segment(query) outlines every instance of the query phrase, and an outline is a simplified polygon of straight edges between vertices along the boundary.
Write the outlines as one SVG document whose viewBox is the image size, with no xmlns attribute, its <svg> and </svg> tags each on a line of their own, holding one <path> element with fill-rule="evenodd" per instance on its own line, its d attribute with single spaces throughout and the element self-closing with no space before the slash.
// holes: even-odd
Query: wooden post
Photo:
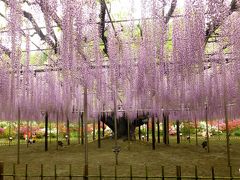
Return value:
<svg viewBox="0 0 240 180">
<path fill-rule="evenodd" d="M 84 142 L 84 135 L 83 122 L 83 111 L 81 114 L 81 143 L 83 146 Z"/>
<path fill-rule="evenodd" d="M 4 169 L 4 163 L 2 162 L 0 162 L 0 180 L 4 180 L 4 175 L 3 177 Z"/>
<path fill-rule="evenodd" d="M 87 132 L 88 128 L 88 105 L 87 92 L 87 88 L 85 85 L 84 90 L 84 111 L 83 115 L 84 123 L 84 131 L 85 135 L 84 138 L 85 136 L 84 151 L 85 151 L 84 156 L 84 180 L 88 180 L 88 136 Z"/>
<path fill-rule="evenodd" d="M 209 138 L 208 125 L 208 107 L 206 104 L 205 109 L 205 115 L 206 125 L 206 129 L 207 143 L 207 151 L 209 154 L 210 150 L 209 146 L 210 148 L 209 143 Z"/>
<path fill-rule="evenodd" d="M 17 164 L 20 164 L 20 123 L 21 115 L 20 108 L 18 108 L 18 127 L 17 138 L 18 136 L 17 143 Z"/>
<path fill-rule="evenodd" d="M 66 138 L 67 142 L 67 145 L 70 145 L 70 122 L 68 116 L 68 114 L 66 118 L 67 118 L 67 134 L 66 132 L 67 138 L 66 136 L 67 140 Z"/>
<path fill-rule="evenodd" d="M 155 136 L 155 123 L 154 114 L 152 117 L 152 149 L 155 150 L 155 141 L 156 143 Z"/>
<path fill-rule="evenodd" d="M 101 148 L 101 134 L 100 121 L 101 115 L 98 115 L 98 148 Z"/>
<path fill-rule="evenodd" d="M 146 125 L 147 125 L 147 141 L 149 141 L 149 117 Z"/>
<path fill-rule="evenodd" d="M 177 131 L 177 144 L 180 144 L 180 124 L 179 120 L 176 121 Z"/>
<path fill-rule="evenodd" d="M 48 151 L 48 112 L 46 112 L 45 117 L 45 151 Z"/>
<path fill-rule="evenodd" d="M 157 133 L 158 143 L 160 143 L 160 122 L 158 117 L 157 124 Z"/>
</svg>

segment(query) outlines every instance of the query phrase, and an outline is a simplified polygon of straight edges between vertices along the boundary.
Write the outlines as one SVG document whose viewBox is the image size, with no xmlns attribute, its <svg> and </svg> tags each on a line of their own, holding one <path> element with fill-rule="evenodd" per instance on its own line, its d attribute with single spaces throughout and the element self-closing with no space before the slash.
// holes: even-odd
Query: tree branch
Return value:
<svg viewBox="0 0 240 180">
<path fill-rule="evenodd" d="M 36 22 L 31 13 L 24 11 L 23 12 L 24 17 L 28 19 L 32 24 L 37 34 L 39 35 L 40 39 L 46 42 L 54 49 L 55 53 L 57 53 L 57 49 L 55 44 L 50 38 L 43 34 L 42 30 L 41 29 Z"/>
<path fill-rule="evenodd" d="M 50 38 L 45 35 L 44 34 L 41 29 L 38 25 L 34 18 L 33 17 L 31 13 L 27 12 L 24 10 L 22 10 L 23 16 L 30 21 L 36 32 L 40 38 L 41 40 L 45 41 L 48 45 L 54 49 L 55 53 L 57 53 L 57 48 L 55 44 Z M 3 2 L 8 6 L 9 6 L 9 4 L 8 0 L 0 0 Z"/>
<path fill-rule="evenodd" d="M 237 4 L 237 0 L 232 0 L 230 6 L 229 13 L 227 14 L 226 15 L 221 22 L 212 22 L 208 23 L 208 26 L 206 30 L 205 43 L 205 47 L 207 43 L 212 34 L 220 27 L 223 23 L 231 14 L 239 9 L 239 6 Z"/>
<path fill-rule="evenodd" d="M 4 53 L 10 57 L 11 53 L 11 51 L 6 47 L 1 44 L 0 43 L 0 48 Z"/>
<path fill-rule="evenodd" d="M 100 9 L 100 13 L 99 18 L 100 16 L 99 31 L 100 37 L 102 40 L 104 45 L 104 49 L 103 50 L 106 55 L 108 55 L 108 43 L 107 38 L 104 34 L 106 29 L 105 28 L 105 20 L 106 10 L 106 6 L 104 0 L 100 0 L 100 4 L 101 8 Z"/>
<path fill-rule="evenodd" d="M 62 21 L 59 17 L 55 11 L 51 11 L 50 14 L 51 17 L 60 29 L 62 29 Z M 49 5 L 46 3 L 43 4 L 43 2 L 44 1 L 40 0 L 38 3 L 43 13 L 44 13 L 44 7 L 45 5 L 45 8 L 50 9 Z"/>
<path fill-rule="evenodd" d="M 167 24 L 169 21 L 175 9 L 177 4 L 177 0 L 172 0 L 170 9 L 169 10 L 165 18 L 165 23 Z"/>
</svg>

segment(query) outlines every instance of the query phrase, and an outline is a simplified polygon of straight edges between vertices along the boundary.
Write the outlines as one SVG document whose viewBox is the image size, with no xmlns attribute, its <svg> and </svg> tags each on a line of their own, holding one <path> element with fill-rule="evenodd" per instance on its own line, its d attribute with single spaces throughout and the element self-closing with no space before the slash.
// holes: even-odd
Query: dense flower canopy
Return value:
<svg viewBox="0 0 240 180">
<path fill-rule="evenodd" d="M 232 117 L 237 119 L 240 93 L 239 84 L 240 80 L 239 67 L 240 30 L 238 24 L 240 18 L 238 10 L 239 5 L 237 1 L 207 0 L 184 0 L 184 7 L 177 7 L 177 0 L 141 0 L 141 18 L 136 20 L 134 14 L 136 0 L 131 0 L 126 20 L 113 19 L 110 4 L 104 1 L 86 0 L 31 0 L 27 1 L 17 0 L 1 0 L 0 2 L 5 5 L 5 13 L 1 12 L 1 16 L 7 26 L 1 28 L 0 53 L 0 119 L 15 120 L 18 107 L 22 111 L 22 119 L 41 119 L 41 112 L 46 111 L 54 118 L 57 112 L 75 119 L 76 112 L 83 111 L 83 89 L 87 86 L 89 116 L 95 118 L 100 111 L 113 111 L 114 101 L 116 97 L 118 107 L 124 110 L 128 116 L 134 118 L 138 113 L 147 112 L 160 116 L 163 111 L 169 111 L 172 119 L 200 119 L 204 117 L 205 108 L 208 107 L 209 115 L 211 119 L 222 118 L 225 104 L 230 111 Z M 51 49 L 48 51 L 42 50 L 47 59 L 44 64 L 31 63 L 32 46 Z M 37 35 L 42 46 L 34 44 Z"/>
</svg>

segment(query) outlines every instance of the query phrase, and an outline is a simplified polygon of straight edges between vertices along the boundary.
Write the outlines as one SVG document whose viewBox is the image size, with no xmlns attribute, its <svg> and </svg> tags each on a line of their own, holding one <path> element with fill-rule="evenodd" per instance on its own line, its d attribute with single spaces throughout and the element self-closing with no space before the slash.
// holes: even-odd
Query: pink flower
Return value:
<svg viewBox="0 0 240 180">
<path fill-rule="evenodd" d="M 3 134 L 4 132 L 4 128 L 0 128 L 0 134 Z"/>
</svg>

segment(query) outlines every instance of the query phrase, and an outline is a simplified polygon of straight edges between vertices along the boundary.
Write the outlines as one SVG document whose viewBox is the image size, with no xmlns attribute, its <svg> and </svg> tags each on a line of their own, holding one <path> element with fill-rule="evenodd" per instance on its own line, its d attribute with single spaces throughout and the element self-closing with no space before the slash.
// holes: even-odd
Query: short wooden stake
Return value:
<svg viewBox="0 0 240 180">
<path fill-rule="evenodd" d="M 43 180 L 43 164 L 41 164 L 41 170 L 40 179 Z"/>
<path fill-rule="evenodd" d="M 145 172 L 146 180 L 148 180 L 148 169 L 146 165 L 145 167 Z"/>
<path fill-rule="evenodd" d="M 176 166 L 176 170 L 177 180 L 181 180 L 182 179 L 181 176 L 181 166 Z"/>
<path fill-rule="evenodd" d="M 0 180 L 3 180 L 4 178 L 3 174 L 4 172 L 4 163 L 2 162 L 0 162 Z"/>
<path fill-rule="evenodd" d="M 211 168 L 212 174 L 212 180 L 215 180 L 215 174 L 214 167 Z"/>
<path fill-rule="evenodd" d="M 99 165 L 99 180 L 102 180 L 102 174 L 101 165 Z"/>
<path fill-rule="evenodd" d="M 133 179 L 132 166 L 131 164 L 130 166 L 130 180 L 132 180 Z"/>
<path fill-rule="evenodd" d="M 164 170 L 164 166 L 161 166 L 162 174 L 162 180 L 166 179 L 165 178 L 165 176 L 164 173 L 165 175 Z"/>
<path fill-rule="evenodd" d="M 25 169 L 25 180 L 29 179 L 28 178 L 28 164 L 26 164 Z"/>
<path fill-rule="evenodd" d="M 198 170 L 196 165 L 195 168 L 195 180 L 198 180 Z"/>
</svg>

